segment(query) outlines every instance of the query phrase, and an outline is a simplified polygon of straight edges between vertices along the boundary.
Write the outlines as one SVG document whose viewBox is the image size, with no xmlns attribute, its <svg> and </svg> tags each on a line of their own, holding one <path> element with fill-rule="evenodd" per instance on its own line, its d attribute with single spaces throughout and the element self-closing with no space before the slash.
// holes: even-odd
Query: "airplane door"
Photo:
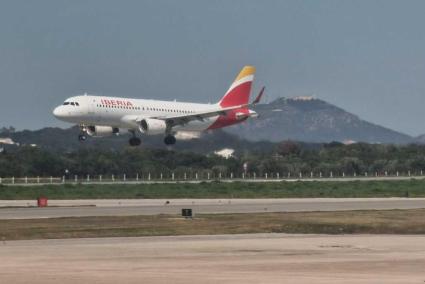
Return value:
<svg viewBox="0 0 425 284">
<path fill-rule="evenodd" d="M 96 98 L 88 98 L 88 116 L 92 118 L 96 121 L 99 121 L 100 119 L 100 114 L 96 112 Z"/>
<path fill-rule="evenodd" d="M 94 108 L 96 101 L 96 99 L 94 98 L 90 98 L 88 102 L 88 114 L 92 116 L 96 115 L 95 114 L 95 106 Z"/>
</svg>

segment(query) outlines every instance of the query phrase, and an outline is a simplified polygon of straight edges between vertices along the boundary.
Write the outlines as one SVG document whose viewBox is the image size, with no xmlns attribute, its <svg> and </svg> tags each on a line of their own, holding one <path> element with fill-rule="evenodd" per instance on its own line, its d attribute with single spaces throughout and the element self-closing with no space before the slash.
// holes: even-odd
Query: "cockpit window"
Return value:
<svg viewBox="0 0 425 284">
<path fill-rule="evenodd" d="M 66 105 L 79 106 L 79 103 L 77 102 L 64 102 L 63 105 Z"/>
</svg>

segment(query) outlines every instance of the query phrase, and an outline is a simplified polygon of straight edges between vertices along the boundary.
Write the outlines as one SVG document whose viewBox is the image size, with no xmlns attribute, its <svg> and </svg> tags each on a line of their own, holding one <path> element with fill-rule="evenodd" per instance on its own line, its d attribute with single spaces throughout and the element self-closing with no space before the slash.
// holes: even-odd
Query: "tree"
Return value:
<svg viewBox="0 0 425 284">
<path fill-rule="evenodd" d="M 277 150 L 276 150 L 279 155 L 284 156 L 295 155 L 299 155 L 301 151 L 299 144 L 293 141 L 288 140 L 282 142 L 277 145 Z"/>
</svg>

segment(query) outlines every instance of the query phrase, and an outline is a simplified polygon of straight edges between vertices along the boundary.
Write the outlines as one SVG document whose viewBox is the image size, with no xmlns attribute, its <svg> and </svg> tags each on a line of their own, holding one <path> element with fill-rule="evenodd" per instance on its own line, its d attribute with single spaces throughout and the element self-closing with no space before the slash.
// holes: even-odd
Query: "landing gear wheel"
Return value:
<svg viewBox="0 0 425 284">
<path fill-rule="evenodd" d="M 82 142 L 86 141 L 87 140 L 87 136 L 83 134 L 80 134 L 78 137 L 79 141 Z"/>
<path fill-rule="evenodd" d="M 141 139 L 140 139 L 136 137 L 131 137 L 133 138 L 130 138 L 129 142 L 130 146 L 139 146 L 141 143 Z"/>
<path fill-rule="evenodd" d="M 167 145 L 174 145 L 176 142 L 176 138 L 172 135 L 167 135 L 164 139 L 164 143 Z"/>
</svg>

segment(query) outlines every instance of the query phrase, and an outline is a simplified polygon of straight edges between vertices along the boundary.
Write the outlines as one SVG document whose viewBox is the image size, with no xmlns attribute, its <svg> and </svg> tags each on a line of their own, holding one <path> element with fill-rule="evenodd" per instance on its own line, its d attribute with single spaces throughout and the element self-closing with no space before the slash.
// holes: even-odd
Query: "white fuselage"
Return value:
<svg viewBox="0 0 425 284">
<path fill-rule="evenodd" d="M 113 97 L 109 97 L 85 95 L 81 96 L 72 97 L 66 100 L 63 105 L 56 107 L 53 113 L 59 119 L 64 121 L 81 125 L 89 125 L 110 126 L 123 129 L 137 130 L 139 126 L 137 121 L 144 118 L 185 115 L 217 109 L 217 105 L 213 104 L 185 103 L 185 102 L 150 100 Z M 179 131 L 194 131 L 199 132 L 207 129 L 217 120 L 218 116 L 215 116 L 201 120 L 191 121 L 184 125 L 176 126 L 174 130 Z"/>
</svg>

